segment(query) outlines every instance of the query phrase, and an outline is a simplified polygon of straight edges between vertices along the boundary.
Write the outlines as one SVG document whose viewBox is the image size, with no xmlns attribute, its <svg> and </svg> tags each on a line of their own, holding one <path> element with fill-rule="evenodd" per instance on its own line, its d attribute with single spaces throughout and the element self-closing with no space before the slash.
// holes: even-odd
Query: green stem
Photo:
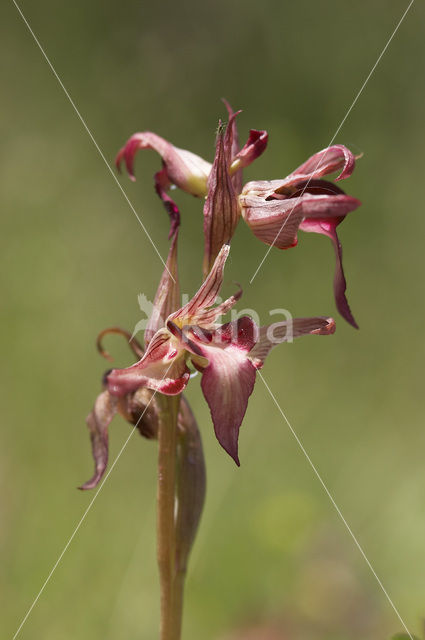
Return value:
<svg viewBox="0 0 425 640">
<path fill-rule="evenodd" d="M 165 396 L 158 394 L 160 408 L 158 440 L 159 444 L 158 469 L 158 488 L 157 499 L 158 509 L 157 516 L 158 562 L 160 578 L 161 604 L 161 617 L 160 640 L 179 640 L 181 613 L 175 608 L 176 544 L 175 513 L 176 479 L 177 423 L 177 419 L 180 400 L 179 396 Z"/>
<path fill-rule="evenodd" d="M 176 487 L 177 505 L 175 522 L 176 532 L 176 560 L 174 594 L 174 603 L 176 634 L 180 633 L 182 621 L 184 587 L 189 557 L 196 535 L 204 504 L 206 483 L 206 477 L 205 464 L 200 434 L 193 414 L 186 400 L 182 396 L 178 421 Z"/>
</svg>

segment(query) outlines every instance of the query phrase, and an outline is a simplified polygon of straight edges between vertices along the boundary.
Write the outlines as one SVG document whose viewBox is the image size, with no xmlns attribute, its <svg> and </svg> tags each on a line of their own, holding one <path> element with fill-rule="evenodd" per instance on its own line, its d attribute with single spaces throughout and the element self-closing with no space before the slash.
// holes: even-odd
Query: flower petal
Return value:
<svg viewBox="0 0 425 640">
<path fill-rule="evenodd" d="M 223 244 L 229 243 L 233 235 L 239 220 L 240 210 L 238 201 L 229 172 L 231 147 L 231 122 L 229 122 L 225 135 L 220 127 L 216 143 L 216 152 L 213 166 L 208 181 L 208 195 L 204 207 L 204 236 L 205 240 L 204 259 L 204 277 L 208 274 Z"/>
<path fill-rule="evenodd" d="M 116 165 L 119 170 L 121 163 L 124 158 L 131 180 L 135 180 L 134 171 L 134 158 L 138 150 L 145 149 L 151 149 L 157 152 L 162 158 L 169 181 L 190 194 L 203 198 L 206 194 L 207 179 L 211 168 L 211 164 L 189 151 L 177 148 L 169 142 L 154 133 L 148 131 L 133 134 L 116 156 Z"/>
<path fill-rule="evenodd" d="M 188 303 L 175 313 L 170 316 L 169 320 L 178 320 L 183 322 L 183 324 L 191 324 L 194 320 L 199 312 L 213 305 L 217 297 L 222 284 L 224 267 L 230 250 L 230 246 L 225 244 L 221 249 L 216 259 L 210 272 L 198 291 Z"/>
<path fill-rule="evenodd" d="M 95 472 L 91 479 L 78 488 L 82 490 L 87 490 L 96 487 L 100 481 L 105 471 L 108 460 L 108 427 L 117 411 L 117 399 L 111 396 L 108 391 L 103 391 L 97 398 L 93 409 L 87 417 L 86 422 L 89 429 L 92 448 L 92 453 L 95 464 Z"/>
<path fill-rule="evenodd" d="M 197 313 L 197 323 L 205 327 L 207 327 L 211 324 L 215 322 L 221 316 L 226 314 L 236 303 L 240 299 L 242 295 L 243 291 L 240 286 L 238 291 L 220 304 L 215 307 L 201 311 Z"/>
<path fill-rule="evenodd" d="M 251 129 L 249 135 L 248 139 L 244 146 L 233 159 L 230 169 L 231 174 L 249 165 L 265 151 L 268 141 L 268 131 Z"/>
<path fill-rule="evenodd" d="M 171 333 L 164 329 L 157 332 L 152 339 L 144 356 L 139 362 L 130 367 L 123 369 L 114 369 L 107 377 L 108 390 L 114 395 L 122 396 L 143 386 L 158 391 L 167 395 L 177 395 L 186 387 L 190 374 L 185 362 L 184 351 L 176 347 L 175 343 L 171 338 Z"/>
<path fill-rule="evenodd" d="M 222 326 L 213 336 L 211 341 L 207 344 L 198 340 L 197 345 L 205 358 L 209 361 L 208 366 L 203 370 L 201 386 L 210 409 L 216 436 L 219 442 L 239 466 L 238 449 L 238 439 L 239 429 L 246 411 L 248 400 L 253 390 L 257 370 L 247 356 L 255 341 L 256 326 L 250 317 L 245 317 Z"/>
<path fill-rule="evenodd" d="M 332 173 L 341 169 L 340 173 L 335 179 L 336 181 L 347 178 L 351 175 L 355 167 L 355 156 L 348 148 L 343 145 L 333 145 L 318 152 L 312 156 L 304 163 L 287 176 L 285 180 L 285 184 L 293 184 L 301 180 L 317 178 Z"/>
<path fill-rule="evenodd" d="M 320 194 L 305 192 L 301 197 L 288 197 L 283 199 L 275 198 L 266 200 L 256 195 L 244 194 L 240 196 L 243 217 L 253 232 L 261 241 L 281 249 L 291 248 L 297 244 L 297 233 L 299 228 L 304 230 L 301 224 L 305 218 L 315 219 L 336 218 L 338 222 L 346 215 L 358 207 L 360 203 L 356 198 L 343 194 L 334 195 Z"/>
<path fill-rule="evenodd" d="M 147 346 L 157 331 L 165 325 L 165 322 L 169 315 L 178 309 L 180 302 L 180 291 L 178 275 L 177 258 L 177 246 L 178 232 L 177 230 L 172 240 L 165 268 L 160 281 L 155 297 L 153 307 L 153 311 L 150 317 L 144 334 L 145 344 Z"/>
<path fill-rule="evenodd" d="M 307 219 L 300 224 L 300 229 L 307 232 L 313 232 L 328 236 L 331 240 L 335 253 L 336 261 L 334 279 L 334 294 L 337 308 L 342 317 L 355 328 L 359 327 L 355 320 L 348 303 L 345 292 L 347 287 L 342 262 L 342 247 L 337 234 L 336 227 L 340 221 Z"/>
<path fill-rule="evenodd" d="M 335 333 L 335 323 L 332 318 L 322 317 L 313 317 L 309 318 L 295 318 L 290 321 L 286 321 L 260 327 L 258 340 L 249 353 L 249 356 L 257 368 L 261 368 L 267 356 L 272 349 L 283 342 L 290 342 L 295 338 L 310 334 L 317 335 L 329 335 Z"/>
</svg>

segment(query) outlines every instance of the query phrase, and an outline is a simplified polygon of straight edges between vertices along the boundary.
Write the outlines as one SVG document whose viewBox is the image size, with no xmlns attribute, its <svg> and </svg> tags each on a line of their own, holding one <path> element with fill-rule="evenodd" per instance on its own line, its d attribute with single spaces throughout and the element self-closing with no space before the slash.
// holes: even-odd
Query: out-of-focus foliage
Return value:
<svg viewBox="0 0 425 640">
<path fill-rule="evenodd" d="M 99 390 L 101 377 L 108 364 L 97 356 L 93 342 L 100 329 L 117 324 L 131 330 L 141 317 L 136 294 L 153 297 L 163 266 L 11 2 L 1 4 L 0 184 L 2 225 L 0 258 L 2 362 L 0 452 L 1 609 L 4 636 L 11 638 L 93 496 L 75 490 L 93 470 L 85 418 Z M 423 359 L 423 280 L 425 218 L 422 211 L 424 163 L 423 4 L 416 1 L 335 139 L 363 155 L 352 178 L 341 186 L 365 203 L 341 227 L 349 300 L 360 327 L 358 333 L 337 317 L 337 333 L 331 338 L 309 338 L 274 350 L 262 372 L 410 630 L 417 635 L 425 597 L 425 497 Z M 22 9 L 109 163 L 131 132 L 148 129 L 211 160 L 218 118 L 225 117 L 222 95 L 243 112 L 238 121 L 243 138 L 251 127 L 269 130 L 269 150 L 245 172 L 245 180 L 283 177 L 315 151 L 327 146 L 408 4 L 397 0 L 378 0 L 372 3 L 254 0 L 183 2 L 21 0 Z M 240 470 L 218 447 L 196 377 L 187 392 L 204 439 L 208 476 L 206 508 L 191 561 L 186 594 L 185 637 L 215 640 L 240 629 L 289 621 L 292 630 L 313 640 L 374 640 L 392 635 L 400 623 L 260 380 L 252 397 L 240 436 Z M 136 638 L 156 638 L 159 611 L 155 548 L 156 445 L 134 434 L 22 630 L 20 637 L 46 640 Z M 266 323 L 269 309 L 286 307 L 296 316 L 336 315 L 331 284 L 334 259 L 328 239 L 304 233 L 296 249 L 271 252 L 255 280 L 248 284 L 266 249 L 243 224 L 239 225 L 226 278 L 229 293 L 237 280 L 245 288 L 241 308 L 255 308 Z M 136 157 L 137 183 L 119 179 L 163 257 L 167 251 L 168 219 L 153 191 L 152 174 L 161 167 L 154 153 Z M 194 293 L 201 279 L 202 227 L 200 202 L 185 194 L 176 194 L 183 220 L 179 257 L 183 292 Z M 111 460 L 130 432 L 119 418 L 111 426 Z M 111 337 L 107 345 L 118 367 L 130 363 L 125 345 Z"/>
</svg>

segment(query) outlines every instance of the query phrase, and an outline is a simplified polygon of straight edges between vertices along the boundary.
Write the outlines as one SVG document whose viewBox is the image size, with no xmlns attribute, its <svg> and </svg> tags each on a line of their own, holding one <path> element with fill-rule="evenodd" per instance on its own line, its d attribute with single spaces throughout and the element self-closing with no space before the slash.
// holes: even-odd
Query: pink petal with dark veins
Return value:
<svg viewBox="0 0 425 640">
<path fill-rule="evenodd" d="M 144 356 L 139 362 L 130 367 L 123 369 L 114 369 L 107 377 L 108 389 L 112 395 L 122 396 L 143 386 L 158 391 L 167 395 L 176 395 L 183 391 L 189 380 L 190 374 L 185 362 L 184 351 L 176 347 L 169 332 L 165 329 L 157 332 L 152 339 Z"/>
<path fill-rule="evenodd" d="M 284 342 L 288 342 L 295 338 L 307 335 L 329 335 L 335 333 L 335 322 L 332 318 L 322 317 L 312 317 L 310 318 L 298 318 L 260 327 L 258 340 L 249 353 L 254 365 L 258 368 L 262 367 L 267 356 L 274 347 Z"/>
<path fill-rule="evenodd" d="M 305 162 L 291 173 L 287 177 L 284 181 L 285 184 L 293 184 L 301 180 L 317 178 L 341 170 L 335 180 L 339 180 L 347 178 L 351 175 L 355 167 L 355 156 L 348 148 L 343 145 L 334 145 L 318 152 L 312 156 Z"/>
<path fill-rule="evenodd" d="M 163 160 L 169 181 L 190 194 L 200 197 L 206 196 L 206 185 L 208 176 L 211 169 L 211 164 L 189 151 L 178 148 L 153 132 L 140 132 L 132 135 L 116 156 L 116 165 L 119 171 L 122 160 L 125 160 L 126 166 L 131 179 L 135 181 L 134 170 L 134 159 L 138 150 L 151 149 L 157 152 Z"/>
<path fill-rule="evenodd" d="M 208 181 L 208 193 L 204 207 L 204 276 L 206 277 L 211 268 L 223 244 L 229 243 L 232 238 L 240 217 L 240 211 L 238 199 L 229 172 L 231 157 L 232 122 L 237 114 L 233 114 L 230 120 L 225 133 L 221 129 L 217 136 L 215 158 Z"/>
<path fill-rule="evenodd" d="M 209 364 L 203 369 L 201 385 L 205 397 L 210 408 L 216 436 L 219 442 L 239 466 L 238 449 L 238 441 L 239 429 L 246 411 L 247 405 L 255 383 L 256 369 L 247 356 L 255 341 L 256 326 L 250 317 L 243 317 L 236 321 L 224 325 L 212 335 L 212 340 L 208 343 L 197 341 L 197 345 L 204 357 L 208 359 Z"/>
<path fill-rule="evenodd" d="M 165 268 L 162 276 L 155 296 L 152 315 L 149 319 L 144 336 L 146 348 L 155 334 L 159 329 L 165 326 L 165 322 L 169 315 L 178 309 L 180 302 L 180 291 L 178 275 L 177 256 L 177 247 L 178 231 L 176 231 L 172 240 Z"/>
<path fill-rule="evenodd" d="M 223 277 L 224 267 L 230 250 L 230 246 L 226 244 L 221 249 L 206 279 L 192 299 L 183 307 L 175 313 L 170 316 L 170 320 L 184 319 L 190 317 L 196 316 L 197 313 L 213 305 L 217 297 L 223 281 Z"/>
<path fill-rule="evenodd" d="M 255 195 L 244 195 L 240 196 L 243 217 L 257 238 L 266 243 L 281 249 L 291 248 L 297 244 L 297 235 L 298 229 L 304 229 L 301 225 L 305 218 L 337 218 L 339 222 L 342 217 L 359 206 L 360 202 L 356 199 L 346 195 L 328 195 L 305 192 L 301 197 L 273 198 L 266 200 Z"/>
</svg>

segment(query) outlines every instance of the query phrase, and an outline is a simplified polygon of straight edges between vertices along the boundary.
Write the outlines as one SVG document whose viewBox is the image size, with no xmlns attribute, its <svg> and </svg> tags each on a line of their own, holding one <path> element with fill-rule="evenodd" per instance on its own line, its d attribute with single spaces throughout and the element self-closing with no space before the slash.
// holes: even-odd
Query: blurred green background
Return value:
<svg viewBox="0 0 425 640">
<path fill-rule="evenodd" d="M 0 431 L 1 602 L 4 638 L 11 638 L 93 496 L 75 489 L 92 474 L 92 461 L 84 419 L 99 391 L 102 372 L 109 367 L 97 354 L 93 343 L 99 329 L 116 324 L 131 329 L 140 318 L 136 294 L 153 295 L 163 267 L 13 5 L 9 0 L 1 7 L 1 245 L 2 427 Z M 273 351 L 263 373 L 410 630 L 418 634 L 425 609 L 425 449 L 423 373 L 424 163 L 423 3 L 416 1 L 335 140 L 364 155 L 351 179 L 342 186 L 365 203 L 341 227 L 349 301 L 361 328 L 357 333 L 339 318 L 333 338 L 307 338 Z M 225 117 L 221 96 L 243 111 L 238 123 L 243 140 L 251 127 L 268 129 L 270 139 L 268 151 L 245 172 L 245 180 L 280 178 L 329 142 L 404 11 L 408 2 L 377 0 L 373 3 L 290 1 L 141 2 L 22 0 L 21 8 L 109 162 L 130 133 L 148 129 L 211 160 L 218 117 Z M 376 640 L 402 629 L 400 623 L 260 380 L 241 429 L 239 470 L 217 444 L 197 378 L 187 392 L 202 431 L 208 467 L 207 502 L 187 585 L 184 638 L 231 639 L 238 629 L 277 627 L 277 638 L 332 640 Z M 19 637 L 45 640 L 137 638 L 147 640 L 157 637 L 158 593 L 155 552 L 156 445 L 133 437 L 22 630 Z M 302 234 L 297 250 L 272 251 L 251 287 L 248 282 L 267 249 L 240 223 L 226 275 L 226 293 L 239 281 L 244 288 L 243 306 L 266 314 L 270 308 L 286 307 L 295 315 L 336 314 L 332 292 L 334 256 L 329 241 L 314 234 Z M 119 179 L 162 254 L 166 256 L 168 220 L 152 188 L 152 174 L 161 166 L 154 152 L 137 157 L 135 185 L 125 176 Z M 183 193 L 176 195 L 183 214 L 180 260 L 182 290 L 194 292 L 201 280 L 202 226 L 200 202 Z M 111 460 L 129 435 L 128 424 L 117 418 L 111 428 Z M 111 337 L 107 345 L 121 367 L 132 362 L 123 340 Z"/>
</svg>

